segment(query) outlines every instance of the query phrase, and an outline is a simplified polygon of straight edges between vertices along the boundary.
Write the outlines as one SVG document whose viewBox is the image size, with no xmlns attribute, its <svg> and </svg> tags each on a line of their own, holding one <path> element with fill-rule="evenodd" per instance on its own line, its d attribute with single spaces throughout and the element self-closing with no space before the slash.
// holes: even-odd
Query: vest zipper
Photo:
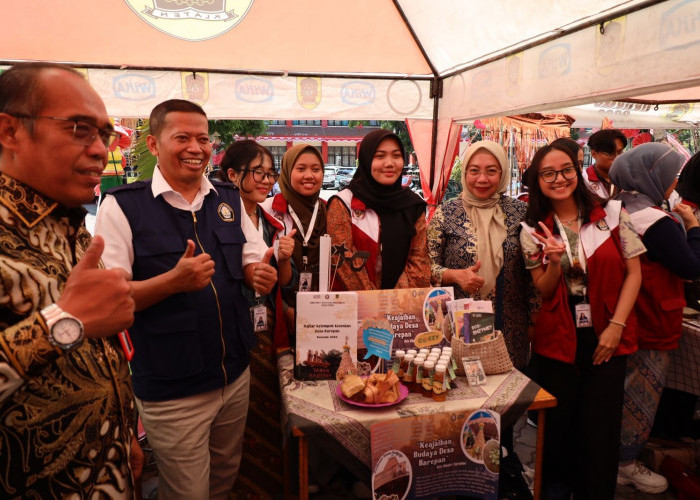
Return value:
<svg viewBox="0 0 700 500">
<path fill-rule="evenodd" d="M 223 322 L 221 312 L 221 307 L 217 291 L 212 278 L 210 285 L 214 293 L 217 307 L 220 331 L 220 337 L 222 345 L 222 356 L 221 365 L 224 378 L 225 386 L 228 385 L 228 377 L 225 366 L 226 347 L 223 332 Z M 199 238 L 197 231 L 197 219 L 195 213 L 191 211 L 193 219 L 193 226 L 195 238 L 200 249 L 204 254 L 206 252 Z"/>
</svg>

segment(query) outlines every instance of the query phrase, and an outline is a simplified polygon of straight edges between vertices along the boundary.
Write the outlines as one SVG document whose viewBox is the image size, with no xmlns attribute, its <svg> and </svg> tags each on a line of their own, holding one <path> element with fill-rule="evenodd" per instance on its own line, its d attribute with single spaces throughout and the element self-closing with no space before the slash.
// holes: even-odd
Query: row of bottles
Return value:
<svg viewBox="0 0 700 500">
<path fill-rule="evenodd" d="M 411 350 L 397 350 L 394 357 L 392 369 L 410 392 L 420 393 L 438 402 L 446 400 L 447 392 L 450 388 L 450 382 L 456 377 L 454 362 L 452 358 L 452 350 L 449 346 L 441 349 L 436 347 L 431 349 Z"/>
</svg>

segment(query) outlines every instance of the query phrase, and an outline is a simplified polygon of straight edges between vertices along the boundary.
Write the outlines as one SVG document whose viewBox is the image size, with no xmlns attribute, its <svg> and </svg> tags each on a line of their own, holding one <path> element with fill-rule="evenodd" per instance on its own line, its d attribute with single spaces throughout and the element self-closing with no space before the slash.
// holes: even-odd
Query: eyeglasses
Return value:
<svg viewBox="0 0 700 500">
<path fill-rule="evenodd" d="M 255 182 L 264 182 L 266 179 L 273 183 L 276 183 L 280 176 L 277 172 L 272 171 L 266 172 L 260 168 L 254 169 L 243 169 L 244 172 L 250 172 Z"/>
<path fill-rule="evenodd" d="M 602 151 L 597 151 L 597 153 L 606 157 L 610 159 L 614 159 L 616 157 L 620 155 L 625 151 L 623 150 L 619 150 L 613 153 L 609 153 Z"/>
<path fill-rule="evenodd" d="M 577 170 L 575 166 L 570 166 L 560 170 L 546 170 L 538 174 L 543 181 L 547 183 L 551 183 L 555 182 L 557 178 L 560 173 L 565 180 L 570 180 L 577 176 Z"/>
<path fill-rule="evenodd" d="M 482 173 L 490 178 L 500 177 L 501 173 L 501 169 L 493 167 L 494 168 L 488 168 L 483 171 L 476 168 L 471 168 L 467 169 L 467 175 L 471 177 L 479 177 Z"/>
<path fill-rule="evenodd" d="M 33 120 L 38 119 L 48 119 L 58 121 L 69 122 L 73 122 L 73 138 L 76 143 L 86 146 L 93 144 L 94 140 L 98 136 L 107 149 L 112 145 L 119 135 L 118 133 L 111 129 L 107 128 L 101 128 L 92 123 L 79 119 L 48 116 L 34 116 L 22 114 L 12 114 L 18 118 L 29 119 Z"/>
</svg>

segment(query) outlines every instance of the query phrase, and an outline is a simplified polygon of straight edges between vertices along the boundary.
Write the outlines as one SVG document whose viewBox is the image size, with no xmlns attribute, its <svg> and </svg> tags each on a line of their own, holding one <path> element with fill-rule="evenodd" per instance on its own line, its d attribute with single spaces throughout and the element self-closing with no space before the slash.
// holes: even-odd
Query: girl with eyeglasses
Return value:
<svg viewBox="0 0 700 500">
<path fill-rule="evenodd" d="M 264 201 L 279 176 L 274 168 L 274 160 L 269 150 L 251 140 L 240 140 L 229 146 L 221 163 L 221 173 L 238 188 L 246 213 L 263 237 L 268 246 L 278 246 L 271 263 L 278 268 L 279 283 L 269 296 L 261 297 L 247 287 L 243 287 L 243 294 L 250 303 L 252 319 L 257 342 L 250 354 L 251 386 L 249 407 L 244 434 L 244 446 L 241 464 L 235 488 L 240 493 L 246 493 L 253 497 L 274 497 L 282 495 L 282 432 L 278 417 L 282 405 L 276 366 L 276 348 L 290 346 L 282 299 L 282 288 L 292 293 L 297 279 L 295 269 L 292 263 L 292 255 L 295 245 L 293 237 L 294 233 L 285 234 L 283 225 L 263 210 L 259 204 Z"/>
<path fill-rule="evenodd" d="M 569 498 L 572 492 L 575 498 L 612 499 L 615 491 L 626 359 L 636 348 L 636 320 L 632 310 L 641 282 L 640 257 L 646 251 L 619 201 L 604 201 L 592 193 L 585 185 L 574 154 L 561 145 L 547 145 L 535 154 L 527 176 L 530 196 L 528 208 L 520 237 L 525 264 L 543 301 L 534 325 L 533 360 L 538 384 L 557 398 L 557 407 L 548 412 L 545 433 L 543 476 L 544 498 Z"/>
</svg>

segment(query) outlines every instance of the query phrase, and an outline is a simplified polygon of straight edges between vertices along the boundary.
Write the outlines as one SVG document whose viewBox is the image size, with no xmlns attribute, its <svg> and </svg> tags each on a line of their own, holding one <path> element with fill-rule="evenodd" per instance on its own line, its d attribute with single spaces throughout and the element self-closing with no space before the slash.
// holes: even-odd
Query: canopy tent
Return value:
<svg viewBox="0 0 700 500">
<path fill-rule="evenodd" d="M 499 0 L 487 3 L 461 0 L 442 0 L 438 3 L 421 0 L 295 0 L 112 0 L 105 2 L 70 0 L 47 5 L 39 0 L 4 4 L 0 24 L 0 65 L 22 60 L 45 60 L 67 62 L 84 68 L 113 116 L 146 116 L 155 104 L 167 98 L 186 98 L 200 103 L 211 118 L 264 119 L 432 119 L 430 186 L 436 191 L 437 119 L 461 122 L 487 117 L 528 113 L 700 85 L 700 0 L 592 0 L 585 2 Z"/>
</svg>

